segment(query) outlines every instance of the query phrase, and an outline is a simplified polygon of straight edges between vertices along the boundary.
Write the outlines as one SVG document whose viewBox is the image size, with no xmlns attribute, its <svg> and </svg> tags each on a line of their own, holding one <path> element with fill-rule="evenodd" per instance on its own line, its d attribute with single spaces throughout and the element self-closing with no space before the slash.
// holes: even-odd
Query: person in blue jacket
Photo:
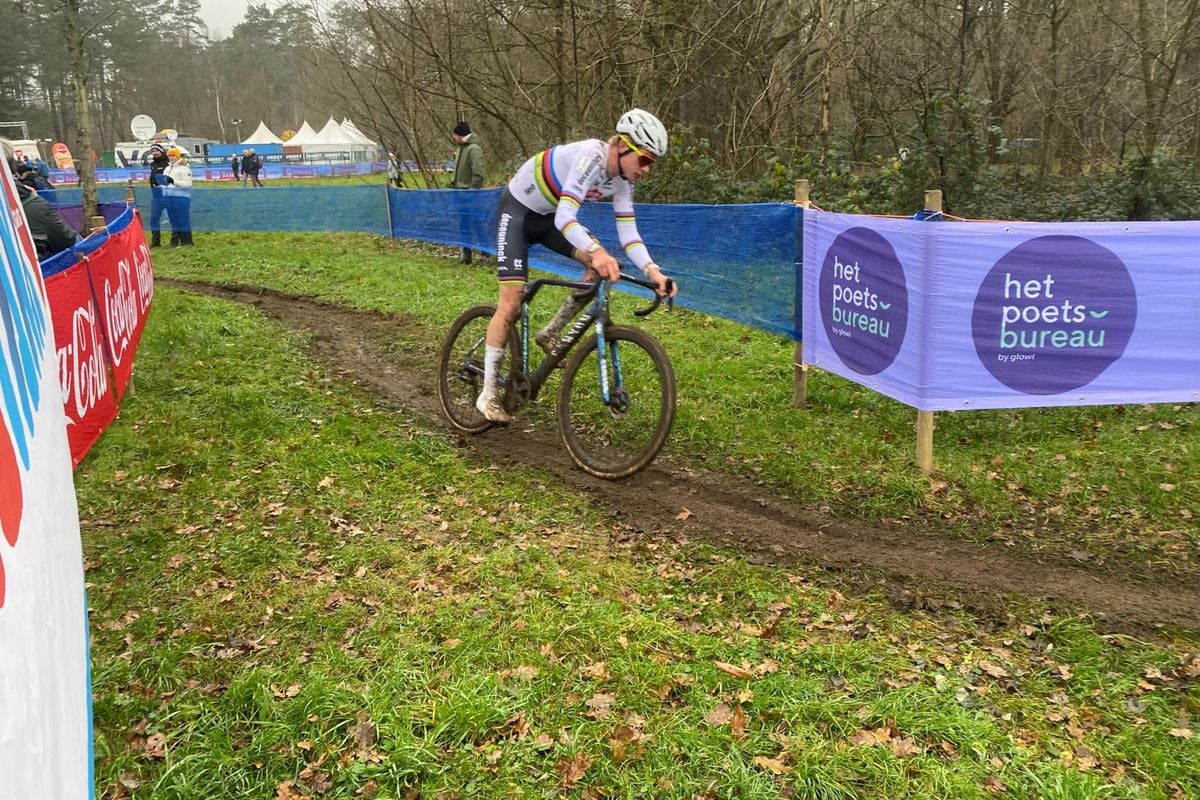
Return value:
<svg viewBox="0 0 1200 800">
<path fill-rule="evenodd" d="M 149 181 L 151 188 L 151 207 L 149 223 L 149 228 L 151 232 L 151 247 L 157 247 L 161 245 L 161 218 L 166 210 L 166 206 L 163 199 L 163 189 L 168 183 L 161 178 L 163 173 L 169 165 L 165 147 L 157 142 L 150 146 L 148 153 L 150 158 L 149 164 L 151 171 Z"/>
</svg>

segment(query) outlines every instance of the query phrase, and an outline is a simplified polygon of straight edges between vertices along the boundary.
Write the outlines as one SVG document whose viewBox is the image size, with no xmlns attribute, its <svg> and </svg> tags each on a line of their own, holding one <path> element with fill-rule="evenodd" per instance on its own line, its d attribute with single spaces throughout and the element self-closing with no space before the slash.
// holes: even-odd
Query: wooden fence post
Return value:
<svg viewBox="0 0 1200 800">
<path fill-rule="evenodd" d="M 105 219 L 102 215 L 93 215 L 89 221 L 89 227 L 90 233 L 93 233 L 104 228 L 106 224 Z"/>
<path fill-rule="evenodd" d="M 806 407 L 808 394 L 807 379 L 809 367 L 803 360 L 803 341 L 798 341 L 795 346 L 794 363 L 794 388 L 793 403 L 794 407 L 801 408 Z M 806 210 L 811 207 L 810 194 L 810 185 L 808 180 L 800 179 L 795 182 L 794 204 Z M 797 280 L 802 280 L 802 276 L 797 276 Z M 802 313 L 797 315 L 802 318 Z"/>
<path fill-rule="evenodd" d="M 125 198 L 127 204 L 135 203 L 135 195 L 132 183 L 132 180 L 126 185 Z"/>
<path fill-rule="evenodd" d="M 927 475 L 932 474 L 934 467 L 934 451 L 933 447 L 935 422 L 933 411 L 918 411 L 916 433 L 917 437 L 916 448 L 916 463 L 921 472 Z M 941 213 L 943 209 L 943 198 L 941 190 L 928 190 L 925 194 L 924 210 Z"/>
</svg>

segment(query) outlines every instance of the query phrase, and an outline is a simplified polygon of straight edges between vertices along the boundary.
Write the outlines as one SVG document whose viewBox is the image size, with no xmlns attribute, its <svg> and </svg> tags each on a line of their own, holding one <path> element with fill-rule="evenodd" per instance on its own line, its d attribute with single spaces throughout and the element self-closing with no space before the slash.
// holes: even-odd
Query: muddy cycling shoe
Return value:
<svg viewBox="0 0 1200 800">
<path fill-rule="evenodd" d="M 542 329 L 535 334 L 534 339 L 535 344 L 548 355 L 558 345 L 559 339 L 558 334 L 548 329 Z"/>
<path fill-rule="evenodd" d="M 498 424 L 507 424 L 511 423 L 512 417 L 504 408 L 500 399 L 496 396 L 488 397 L 482 394 L 477 399 L 475 404 L 476 408 L 488 421 Z"/>
</svg>

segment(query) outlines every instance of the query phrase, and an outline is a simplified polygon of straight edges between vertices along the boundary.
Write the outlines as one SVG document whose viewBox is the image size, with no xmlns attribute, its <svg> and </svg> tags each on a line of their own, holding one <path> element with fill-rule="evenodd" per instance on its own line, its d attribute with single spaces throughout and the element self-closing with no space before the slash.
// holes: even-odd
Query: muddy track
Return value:
<svg viewBox="0 0 1200 800">
<path fill-rule="evenodd" d="M 930 532 L 841 523 L 779 496 L 749 480 L 685 467 L 665 456 L 634 477 L 616 483 L 595 479 L 574 467 L 553 427 L 518 424 L 506 429 L 495 429 L 461 441 L 489 461 L 537 466 L 586 496 L 614 517 L 642 531 L 667 532 L 736 547 L 759 559 L 797 561 L 849 571 L 857 583 L 870 583 L 863 571 L 886 577 L 892 596 L 919 597 L 931 591 L 977 609 L 1003 616 L 1006 594 L 1073 606 L 1093 614 L 1104 628 L 1146 630 L 1162 625 L 1196 630 L 1200 625 L 1200 591 L 1193 584 L 1163 575 L 1142 579 L 1089 566 L 1044 559 Z M 398 316 L 353 310 L 269 290 L 160 279 L 163 284 L 257 307 L 265 315 L 313 337 L 315 356 L 333 372 L 437 427 L 448 428 L 437 403 L 435 369 L 436 345 L 418 324 Z M 675 518 L 683 507 L 693 513 L 685 521 Z"/>
</svg>

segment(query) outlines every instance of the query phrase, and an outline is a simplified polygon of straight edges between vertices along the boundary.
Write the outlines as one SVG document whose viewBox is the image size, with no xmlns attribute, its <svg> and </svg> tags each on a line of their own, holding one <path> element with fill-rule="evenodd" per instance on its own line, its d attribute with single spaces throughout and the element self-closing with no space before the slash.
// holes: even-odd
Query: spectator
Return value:
<svg viewBox="0 0 1200 800">
<path fill-rule="evenodd" d="M 35 163 L 35 167 L 37 175 L 49 184 L 51 183 L 50 178 L 50 170 L 48 165 L 40 156 Z"/>
<path fill-rule="evenodd" d="M 249 149 L 250 160 L 249 165 L 251 182 L 253 186 L 264 187 L 259 178 L 259 174 L 263 167 L 263 161 L 261 157 L 257 155 L 255 149 Z M 245 169 L 245 165 L 242 167 Z"/>
<path fill-rule="evenodd" d="M 24 163 L 19 163 L 15 175 L 19 182 L 34 190 L 49 203 L 54 204 L 58 203 L 57 193 L 52 184 L 37 173 L 36 168 L 27 167 Z"/>
<path fill-rule="evenodd" d="M 159 247 L 161 243 L 161 218 L 166 209 L 163 196 L 163 188 L 167 183 L 162 176 L 169 164 L 165 148 L 160 143 L 155 143 L 150 146 L 149 151 L 150 160 L 149 165 L 151 170 L 149 181 L 151 188 L 151 208 L 150 215 L 151 247 Z"/>
<path fill-rule="evenodd" d="M 245 187 L 250 175 L 250 167 L 252 160 L 251 150 L 243 148 L 241 162 L 242 184 L 243 188 Z"/>
<path fill-rule="evenodd" d="M 389 152 L 388 157 L 387 173 L 388 183 L 393 185 L 397 188 L 401 188 L 399 173 L 395 155 Z"/>
<path fill-rule="evenodd" d="M 36 192 L 28 188 L 25 184 L 17 183 L 18 193 L 36 249 L 38 260 L 42 261 L 57 253 L 69 248 L 76 242 L 77 232 L 66 224 L 56 209 Z"/>
<path fill-rule="evenodd" d="M 239 158 L 236 154 L 232 154 L 230 160 L 230 167 L 232 171 L 234 182 L 238 181 L 240 178 L 240 162 Z"/>
<path fill-rule="evenodd" d="M 454 189 L 478 189 L 483 188 L 485 178 L 482 149 L 466 121 L 460 121 L 452 130 L 452 137 L 458 148 L 453 185 Z M 461 260 L 462 264 L 472 264 L 472 250 L 463 246 Z"/>
<path fill-rule="evenodd" d="M 188 246 L 193 245 L 190 215 L 192 176 L 187 152 L 177 147 L 171 147 L 167 152 L 169 164 L 162 174 L 166 186 L 162 190 L 170 225 L 172 229 L 171 246 Z"/>
</svg>

